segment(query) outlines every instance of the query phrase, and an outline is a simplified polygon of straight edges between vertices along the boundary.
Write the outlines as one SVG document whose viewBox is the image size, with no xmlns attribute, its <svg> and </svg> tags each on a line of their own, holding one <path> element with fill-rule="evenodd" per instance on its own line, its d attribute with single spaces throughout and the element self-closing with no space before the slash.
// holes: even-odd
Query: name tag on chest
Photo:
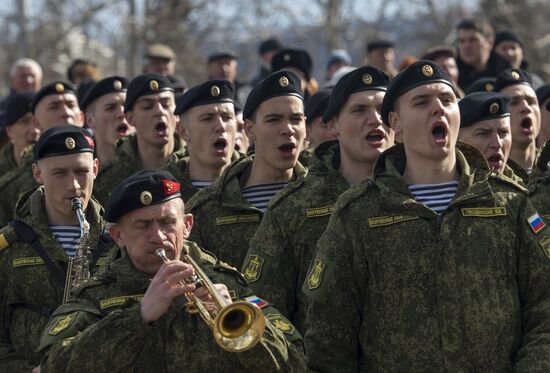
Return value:
<svg viewBox="0 0 550 373">
<path fill-rule="evenodd" d="M 467 217 L 492 217 L 507 216 L 506 207 L 490 207 L 488 208 L 462 208 L 461 211 L 462 216 Z"/>
<path fill-rule="evenodd" d="M 260 218 L 259 214 L 247 214 L 243 215 L 238 215 L 218 217 L 216 219 L 216 226 L 225 225 L 243 223 L 250 223 L 259 222 Z"/>
</svg>

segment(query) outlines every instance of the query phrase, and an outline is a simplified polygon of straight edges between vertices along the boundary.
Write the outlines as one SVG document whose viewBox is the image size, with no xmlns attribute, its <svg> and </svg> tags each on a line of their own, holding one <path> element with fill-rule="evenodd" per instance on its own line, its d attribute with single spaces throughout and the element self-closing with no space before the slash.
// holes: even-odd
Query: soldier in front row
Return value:
<svg viewBox="0 0 550 373">
<path fill-rule="evenodd" d="M 193 216 L 185 213 L 179 185 L 170 173 L 163 171 L 143 170 L 129 177 L 114 189 L 106 207 L 106 218 L 112 224 L 110 231 L 113 238 L 126 254 L 110 264 L 108 268 L 78 289 L 73 300 L 59 308 L 43 333 L 41 347 L 49 351 L 41 366 L 41 372 L 77 371 L 82 372 L 145 372 L 206 371 L 221 372 L 233 370 L 242 371 L 250 370 L 296 372 L 305 372 L 302 340 L 295 328 L 272 307 L 252 294 L 239 272 L 202 250 L 195 244 L 186 240 L 193 224 Z M 217 345 L 212 337 L 212 331 L 198 314 L 186 311 L 187 300 L 181 296 L 190 292 L 202 300 L 211 300 L 205 286 L 195 286 L 196 282 L 181 282 L 193 276 L 196 269 L 185 260 L 186 254 L 195 260 L 212 281 L 215 287 L 226 299 L 245 300 L 258 305 L 266 318 L 265 332 L 258 344 L 246 351 L 237 353 L 229 352 Z M 170 261 L 165 263 L 154 253 L 162 247 Z"/>
<path fill-rule="evenodd" d="M 375 161 L 381 152 L 394 144 L 394 132 L 381 122 L 379 110 L 390 78 L 385 73 L 367 65 L 357 69 L 343 76 L 336 85 L 331 95 L 323 119 L 338 136 L 338 141 L 328 141 L 317 146 L 306 177 L 290 184 L 272 200 L 259 227 L 251 241 L 247 257 L 243 266 L 243 273 L 256 293 L 271 302 L 303 332 L 307 300 L 300 291 L 311 260 L 315 253 L 316 242 L 326 228 L 337 197 L 350 187 L 366 179 L 371 174 Z"/>
<path fill-rule="evenodd" d="M 548 371 L 550 367 L 550 287 L 550 231 L 530 202 L 524 188 L 510 179 L 491 172 L 481 153 L 469 145 L 456 146 L 460 123 L 460 115 L 453 84 L 445 73 L 432 62 L 420 60 L 401 72 L 389 85 L 381 110 L 383 122 L 402 134 L 403 143 L 386 150 L 376 162 L 373 177 L 346 192 L 339 198 L 326 230 L 318 242 L 316 255 L 303 287 L 311 302 L 307 311 L 306 360 L 311 370 L 332 372 L 373 371 Z"/>
<path fill-rule="evenodd" d="M 299 79 L 292 71 L 283 70 L 271 74 L 252 90 L 244 107 L 243 116 L 248 136 L 255 143 L 255 153 L 242 157 L 227 167 L 215 183 L 194 195 L 188 202 L 189 211 L 195 216 L 196 220 L 190 238 L 202 247 L 214 253 L 220 258 L 234 266 L 240 266 L 244 260 L 248 249 L 249 242 L 258 226 L 269 201 L 289 182 L 305 175 L 306 171 L 298 160 L 306 136 L 303 97 Z"/>
<path fill-rule="evenodd" d="M 182 187 L 182 197 L 185 203 L 197 192 L 212 184 L 229 164 L 238 158 L 239 154 L 235 151 L 236 127 L 234 96 L 234 85 L 228 81 L 222 80 L 209 80 L 186 91 L 176 102 L 175 115 L 179 116 L 178 132 L 185 141 L 189 155 L 181 157 L 173 154 L 165 168 L 174 175 Z"/>
<path fill-rule="evenodd" d="M 71 198 L 80 197 L 83 211 L 90 226 L 89 239 L 85 244 L 93 249 L 91 270 L 110 260 L 116 253 L 116 248 L 103 233 L 104 227 L 103 210 L 99 204 L 91 198 L 94 179 L 97 173 L 98 162 L 94 157 L 95 145 L 88 131 L 73 125 L 60 125 L 52 128 L 43 133 L 33 150 L 33 174 L 40 187 L 23 195 L 18 202 L 14 221 L 0 231 L 0 336 L 0 365 L 5 372 L 30 371 L 39 364 L 42 356 L 37 350 L 41 332 L 53 311 L 61 304 L 66 284 L 66 270 L 69 257 L 73 256 L 80 239 L 79 221 L 71 205 Z"/>
</svg>

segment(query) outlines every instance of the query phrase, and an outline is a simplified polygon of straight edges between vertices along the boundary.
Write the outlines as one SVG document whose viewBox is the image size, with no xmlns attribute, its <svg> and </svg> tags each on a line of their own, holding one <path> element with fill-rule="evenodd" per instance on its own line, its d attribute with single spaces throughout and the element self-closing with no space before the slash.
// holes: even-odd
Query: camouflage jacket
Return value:
<svg viewBox="0 0 550 373">
<path fill-rule="evenodd" d="M 134 133 L 123 138 L 117 142 L 116 155 L 117 158 L 101 167 L 94 185 L 93 195 L 102 205 L 106 204 L 112 189 L 125 179 L 135 173 L 142 169 L 141 162 L 138 150 L 137 134 Z M 175 140 L 173 154 L 180 154 L 183 150 L 183 142 L 178 135 L 174 135 Z"/>
<path fill-rule="evenodd" d="M 36 352 L 42 330 L 45 326 L 51 313 L 61 304 L 64 290 L 63 280 L 68 258 L 64 250 L 53 236 L 49 228 L 43 205 L 43 190 L 41 186 L 35 191 L 22 196 L 17 206 L 16 219 L 21 221 L 32 227 L 44 250 L 54 266 L 58 268 L 62 276 L 61 280 L 55 276 L 31 244 L 23 242 L 11 226 L 4 227 L 0 232 L 0 302 L 0 371 L 11 372 L 28 371 L 39 364 L 42 354 Z M 104 228 L 104 223 L 102 218 L 103 210 L 97 202 L 92 200 L 85 214 L 90 225 L 91 248 L 98 248 L 99 238 Z M 115 245 L 110 245 L 96 263 L 97 267 L 111 260 L 118 250 Z"/>
<path fill-rule="evenodd" d="M 311 259 L 314 254 L 317 241 L 326 228 L 335 203 L 339 195 L 350 187 L 339 171 L 340 163 L 340 149 L 338 141 L 331 141 L 320 145 L 315 151 L 306 177 L 290 184 L 274 197 L 250 243 L 248 254 L 243 265 L 243 273 L 254 292 L 271 302 L 287 317 L 294 323 L 300 332 L 304 331 L 306 303 L 307 298 L 303 296 L 301 290 Z"/>
<path fill-rule="evenodd" d="M 12 170 L 18 167 L 15 161 L 14 154 L 14 147 L 12 143 L 7 143 L 0 153 L 0 175 L 3 175 Z"/>
<path fill-rule="evenodd" d="M 188 165 L 189 165 L 190 156 L 188 154 L 184 155 L 178 153 L 172 155 L 167 163 L 162 169 L 169 171 L 177 180 L 181 185 L 181 190 L 182 198 L 185 203 L 194 195 L 199 191 L 191 182 Z M 234 151 L 231 160 L 233 162 L 240 157 L 240 153 Z"/>
<path fill-rule="evenodd" d="M 302 339 L 292 325 L 271 306 L 264 306 L 262 310 L 267 319 L 265 333 L 260 344 L 245 352 L 235 353 L 226 352 L 215 343 L 210 329 L 197 313 L 191 314 L 185 311 L 186 298 L 181 297 L 174 300 L 169 310 L 160 319 L 146 325 L 141 319 L 139 302 L 143 297 L 150 283 L 150 279 L 136 270 L 128 256 L 124 256 L 114 261 L 104 272 L 99 274 L 91 281 L 77 289 L 77 296 L 57 310 L 44 331 L 40 347 L 50 350 L 41 365 L 42 372 L 175 372 L 182 371 L 197 372 L 202 371 L 217 372 L 257 370 L 269 372 L 276 370 L 277 365 L 284 371 L 305 372 Z M 188 252 L 214 283 L 225 283 L 234 299 L 240 300 L 252 295 L 241 275 L 235 270 L 220 262 L 188 241 Z"/>
<path fill-rule="evenodd" d="M 32 147 L 29 147 L 23 154 L 20 162 L 20 166 L 9 171 L 1 176 L 0 177 L 0 226 L 4 226 L 13 219 L 16 203 L 21 195 L 28 191 L 36 189 L 39 185 L 35 180 L 32 173 L 32 166 L 33 160 Z"/>
<path fill-rule="evenodd" d="M 505 176 L 490 173 L 483 156 L 474 148 L 462 145 L 456 151 L 460 177 L 458 191 L 442 216 L 414 200 L 402 176 L 406 162 L 403 146 L 399 145 L 385 151 L 377 161 L 373 177 L 345 192 L 338 200 L 326 230 L 318 242 L 317 251 L 302 290 L 311 298 L 307 312 L 306 361 L 311 370 L 333 372 L 376 371 L 469 372 L 550 371 L 550 230 L 545 226 L 527 197 L 526 190 Z"/>
<path fill-rule="evenodd" d="M 187 202 L 187 211 L 195 217 L 190 239 L 200 246 L 213 253 L 218 257 L 234 266 L 240 266 L 245 258 L 250 240 L 258 227 L 263 216 L 263 212 L 250 204 L 242 194 L 241 189 L 246 183 L 252 164 L 254 155 L 248 155 L 240 158 L 227 167 L 215 183 L 197 193 Z M 295 179 L 305 176 L 306 171 L 298 161 L 294 169 L 294 175 Z"/>
<path fill-rule="evenodd" d="M 547 142 L 541 149 L 537 160 L 532 170 L 528 187 L 530 192 L 530 197 L 533 204 L 549 224 L 550 222 L 550 156 L 550 142 Z"/>
</svg>

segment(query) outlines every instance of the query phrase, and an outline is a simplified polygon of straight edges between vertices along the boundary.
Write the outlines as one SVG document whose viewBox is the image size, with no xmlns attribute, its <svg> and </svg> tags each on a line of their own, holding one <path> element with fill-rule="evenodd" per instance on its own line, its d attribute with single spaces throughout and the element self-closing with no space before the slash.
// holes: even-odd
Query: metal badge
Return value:
<svg viewBox="0 0 550 373">
<path fill-rule="evenodd" d="M 219 87 L 215 85 L 213 87 L 212 85 L 210 92 L 213 97 L 216 97 L 220 95 L 221 91 Z"/>
<path fill-rule="evenodd" d="M 121 90 L 122 88 L 122 82 L 118 80 L 115 80 L 113 83 L 113 88 L 116 90 Z"/>
<path fill-rule="evenodd" d="M 490 92 L 492 92 L 494 89 L 494 85 L 491 83 L 486 83 L 484 86 L 485 91 Z"/>
<path fill-rule="evenodd" d="M 362 80 L 365 85 L 369 85 L 372 84 L 373 80 L 372 76 L 369 74 L 367 73 L 362 76 Z"/>
<path fill-rule="evenodd" d="M 67 137 L 65 140 L 65 147 L 66 145 L 67 149 L 72 150 L 76 147 L 76 143 L 74 139 L 71 137 Z"/>
<path fill-rule="evenodd" d="M 284 76 L 279 79 L 279 83 L 281 87 L 287 87 L 289 85 L 289 81 L 287 77 L 285 76 Z"/>
<path fill-rule="evenodd" d="M 152 80 L 149 82 L 149 86 L 151 90 L 155 91 L 159 89 L 159 84 L 156 80 Z"/>
<path fill-rule="evenodd" d="M 491 104 L 489 110 L 491 114 L 496 114 L 499 110 L 499 104 L 496 102 L 495 102 Z"/>
<path fill-rule="evenodd" d="M 61 83 L 57 83 L 55 86 L 55 91 L 58 93 L 63 93 L 64 91 L 64 85 Z"/>
<path fill-rule="evenodd" d="M 143 205 L 150 205 L 152 202 L 152 194 L 148 191 L 143 191 L 140 195 L 140 200 Z"/>
<path fill-rule="evenodd" d="M 512 71 L 511 76 L 513 79 L 518 80 L 520 79 L 520 74 L 516 71 Z"/>
<path fill-rule="evenodd" d="M 423 75 L 427 77 L 429 77 L 433 76 L 433 68 L 429 65 L 424 65 L 421 70 Z"/>
<path fill-rule="evenodd" d="M 284 62 L 285 61 L 289 61 L 291 60 L 291 56 L 289 54 L 285 54 L 283 57 Z"/>
</svg>

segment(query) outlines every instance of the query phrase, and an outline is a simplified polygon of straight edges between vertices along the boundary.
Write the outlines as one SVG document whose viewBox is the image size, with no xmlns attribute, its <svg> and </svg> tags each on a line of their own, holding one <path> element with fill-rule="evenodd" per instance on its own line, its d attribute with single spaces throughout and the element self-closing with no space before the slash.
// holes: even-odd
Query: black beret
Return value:
<svg viewBox="0 0 550 373">
<path fill-rule="evenodd" d="M 389 85 L 381 107 L 381 113 L 382 119 L 385 124 L 389 125 L 389 113 L 393 110 L 395 101 L 402 95 L 411 90 L 422 85 L 433 83 L 443 83 L 449 85 L 453 90 L 457 96 L 456 88 L 451 80 L 448 76 L 438 65 L 431 61 L 423 60 L 419 60 L 412 64 L 392 79 Z"/>
<path fill-rule="evenodd" d="M 208 57 L 208 63 L 209 63 L 222 59 L 226 59 L 226 58 L 234 60 L 237 60 L 237 57 L 232 52 L 226 51 L 220 51 L 212 53 Z"/>
<path fill-rule="evenodd" d="M 459 101 L 459 106 L 461 119 L 460 128 L 467 127 L 477 122 L 492 119 L 510 116 L 509 107 L 509 103 L 511 99 L 510 95 L 501 93 L 485 92 L 476 92 L 466 96 Z"/>
<path fill-rule="evenodd" d="M 282 45 L 279 40 L 278 40 L 274 38 L 270 38 L 262 42 L 259 46 L 259 53 L 260 55 L 270 51 L 277 51 L 281 49 Z"/>
<path fill-rule="evenodd" d="M 495 77 L 483 77 L 485 78 L 480 78 L 476 80 L 466 88 L 466 95 L 476 92 L 493 92 L 494 90 L 496 79 Z"/>
<path fill-rule="evenodd" d="M 524 70 L 520 69 L 509 68 L 500 73 L 496 80 L 494 90 L 495 92 L 499 92 L 503 89 L 507 87 L 512 85 L 523 84 L 527 85 L 532 86 L 532 79 L 530 74 Z"/>
<path fill-rule="evenodd" d="M 540 106 L 549 96 L 550 98 L 550 84 L 545 84 L 537 89 L 536 91 L 537 99 Z"/>
<path fill-rule="evenodd" d="M 86 93 L 83 98 L 80 104 L 81 110 L 85 111 L 90 104 L 100 97 L 107 94 L 123 92 L 127 92 L 128 81 L 126 78 L 118 76 L 113 76 L 101 80 L 92 85 Z"/>
<path fill-rule="evenodd" d="M 105 207 L 106 212 L 105 217 L 106 221 L 113 223 L 117 222 L 124 215 L 137 209 L 157 204 L 181 197 L 180 189 L 180 185 L 171 173 L 167 171 L 157 170 L 142 170 L 125 179 L 114 188 Z"/>
<path fill-rule="evenodd" d="M 493 47 L 494 49 L 500 43 L 504 41 L 510 41 L 517 42 L 523 49 L 523 44 L 517 34 L 509 30 L 505 30 L 505 31 L 498 32 L 495 36 Z"/>
<path fill-rule="evenodd" d="M 91 135 L 86 129 L 70 124 L 62 124 L 51 128 L 42 133 L 33 149 L 33 159 L 35 162 L 43 158 L 86 152 L 95 153 L 95 143 Z"/>
<path fill-rule="evenodd" d="M 127 95 L 124 107 L 125 111 L 131 111 L 135 102 L 142 96 L 149 95 L 165 91 L 174 91 L 170 80 L 164 76 L 157 73 L 144 73 L 133 79 L 129 84 L 127 90 Z"/>
<path fill-rule="evenodd" d="M 61 81 L 55 81 L 44 86 L 38 91 L 34 97 L 33 101 L 31 103 L 31 110 L 34 115 L 37 106 L 40 101 L 47 96 L 52 95 L 56 95 L 70 93 L 77 97 L 77 92 L 72 84 Z"/>
<path fill-rule="evenodd" d="M 366 45 L 367 53 L 369 53 L 376 49 L 385 48 L 394 48 L 395 44 L 392 42 L 388 40 L 374 40 L 370 42 Z"/>
<path fill-rule="evenodd" d="M 6 99 L 6 103 L 5 120 L 6 126 L 10 126 L 14 124 L 27 113 L 31 113 L 31 109 L 30 105 L 34 96 L 34 92 L 30 91 L 15 93 L 11 95 Z"/>
<path fill-rule="evenodd" d="M 279 51 L 272 57 L 271 63 L 272 71 L 277 71 L 286 68 L 295 68 L 303 72 L 309 81 L 312 68 L 312 60 L 308 52 L 300 49 L 295 49 L 287 48 Z"/>
<path fill-rule="evenodd" d="M 252 89 L 247 98 L 243 111 L 243 119 L 250 119 L 260 104 L 269 99 L 280 96 L 295 96 L 303 100 L 303 93 L 300 80 L 296 74 L 291 71 L 285 70 L 270 73 L 265 79 L 261 81 Z"/>
<path fill-rule="evenodd" d="M 313 95 L 306 101 L 304 111 L 306 118 L 307 123 L 311 122 L 314 118 L 318 117 L 322 117 L 328 105 L 329 100 L 332 89 L 322 89 Z"/>
<path fill-rule="evenodd" d="M 363 66 L 352 71 L 343 76 L 337 83 L 333 89 L 327 108 L 323 116 L 323 120 L 327 122 L 334 116 L 338 114 L 350 95 L 354 93 L 369 90 L 386 91 L 391 78 L 385 73 L 378 69 L 370 66 Z"/>
<path fill-rule="evenodd" d="M 184 113 L 193 107 L 203 105 L 224 102 L 233 103 L 235 95 L 235 88 L 233 84 L 226 80 L 209 80 L 188 90 L 177 99 L 174 114 L 179 115 Z"/>
</svg>

